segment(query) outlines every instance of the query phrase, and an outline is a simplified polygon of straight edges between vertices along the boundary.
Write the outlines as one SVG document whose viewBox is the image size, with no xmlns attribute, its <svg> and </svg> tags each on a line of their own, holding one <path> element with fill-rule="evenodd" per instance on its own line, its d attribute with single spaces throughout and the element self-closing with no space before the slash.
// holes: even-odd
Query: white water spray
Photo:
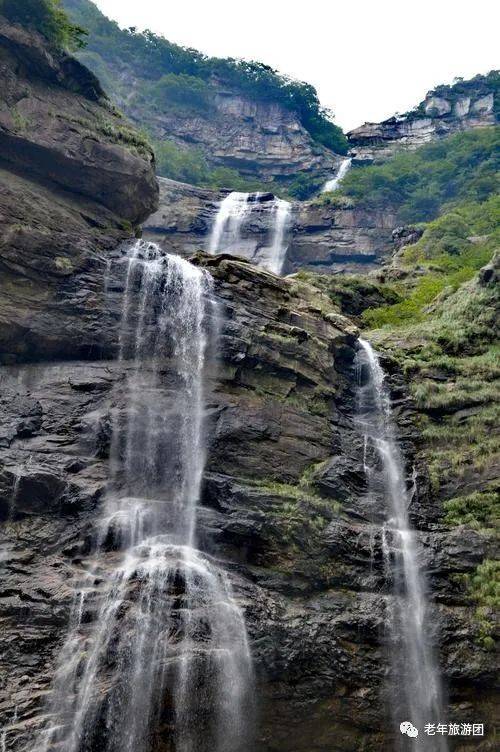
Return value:
<svg viewBox="0 0 500 752">
<path fill-rule="evenodd" d="M 341 163 L 337 172 L 335 176 L 327 181 L 324 185 L 322 189 L 322 193 L 328 192 L 332 192 L 336 191 L 339 187 L 340 183 L 347 173 L 351 167 L 352 162 L 352 158 L 345 158 Z"/>
<path fill-rule="evenodd" d="M 270 201 L 260 201 L 262 193 L 244 193 L 232 192 L 221 201 L 215 218 L 208 244 L 208 251 L 213 255 L 225 252 L 244 256 L 248 255 L 247 245 L 244 236 L 245 225 L 258 216 L 267 218 L 267 233 L 270 239 L 269 243 L 258 247 L 252 256 L 252 260 L 259 266 L 278 275 L 282 273 L 288 247 L 288 234 L 290 229 L 292 214 L 292 205 L 288 202 L 273 196 Z"/>
<path fill-rule="evenodd" d="M 214 255 L 223 252 L 237 252 L 241 239 L 241 230 L 244 221 L 252 211 L 252 203 L 258 199 L 259 194 L 253 194 L 237 192 L 230 192 L 220 203 L 214 222 L 209 242 L 209 252 Z"/>
<path fill-rule="evenodd" d="M 273 211 L 274 217 L 274 229 L 273 240 L 270 254 L 268 260 L 263 265 L 267 270 L 279 275 L 282 273 L 288 246 L 286 239 L 291 220 L 291 205 L 289 202 L 276 198 Z"/>
<path fill-rule="evenodd" d="M 383 527 L 382 539 L 384 558 L 394 585 L 394 593 L 390 625 L 392 671 L 392 711 L 398 734 L 400 722 L 411 722 L 419 731 L 418 738 L 397 737 L 400 748 L 422 752 L 445 752 L 447 745 L 443 737 L 424 735 L 424 726 L 429 723 L 443 723 L 442 692 L 438 666 L 435 659 L 431 636 L 431 624 L 424 577 L 419 559 L 420 552 L 416 536 L 410 527 L 408 508 L 412 497 L 406 487 L 404 463 L 396 436 L 389 394 L 378 357 L 369 343 L 359 338 L 359 347 L 355 364 L 359 378 L 358 401 L 358 423 L 365 442 L 365 466 L 369 465 L 368 478 L 371 485 L 378 488 L 386 503 L 386 521 Z"/>
<path fill-rule="evenodd" d="M 58 658 L 48 712 L 49 721 L 31 752 L 150 752 L 169 732 L 176 752 L 243 752 L 249 745 L 248 711 L 252 704 L 252 664 L 243 616 L 233 597 L 231 586 L 224 569 L 196 549 L 196 514 L 205 459 L 204 428 L 204 371 L 209 338 L 207 308 L 210 304 L 211 282 L 209 275 L 179 257 L 164 255 L 157 245 L 138 241 L 125 259 L 126 266 L 120 341 L 120 357 L 124 374 L 124 387 L 115 412 L 111 457 L 111 483 L 97 528 L 95 549 L 85 564 L 85 572 L 74 596 L 69 634 Z"/>
</svg>

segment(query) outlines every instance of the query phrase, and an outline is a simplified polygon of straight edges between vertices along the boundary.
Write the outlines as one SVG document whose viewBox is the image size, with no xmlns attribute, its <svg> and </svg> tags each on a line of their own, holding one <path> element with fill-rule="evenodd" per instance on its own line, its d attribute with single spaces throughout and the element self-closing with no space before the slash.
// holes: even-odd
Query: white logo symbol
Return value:
<svg viewBox="0 0 500 752">
<path fill-rule="evenodd" d="M 414 727 L 412 723 L 408 721 L 400 723 L 400 730 L 402 734 L 406 734 L 408 737 L 415 738 L 418 736 L 418 731 L 416 727 Z"/>
</svg>

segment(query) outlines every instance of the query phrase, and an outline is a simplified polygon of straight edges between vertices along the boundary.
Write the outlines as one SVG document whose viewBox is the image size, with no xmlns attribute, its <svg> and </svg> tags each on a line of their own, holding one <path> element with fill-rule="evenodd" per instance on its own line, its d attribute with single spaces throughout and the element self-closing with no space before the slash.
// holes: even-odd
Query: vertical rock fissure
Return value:
<svg viewBox="0 0 500 752">
<path fill-rule="evenodd" d="M 127 255 L 120 338 L 120 360 L 123 370 L 123 390 L 114 411 L 110 483 L 96 530 L 94 550 L 84 563 L 84 576 L 75 591 L 69 632 L 56 663 L 54 682 L 47 711 L 49 721 L 32 748 L 33 752 L 60 750 L 64 752 L 151 752 L 157 748 L 178 752 L 244 752 L 249 742 L 249 710 L 252 704 L 252 664 L 243 614 L 235 601 L 228 576 L 222 566 L 196 549 L 196 515 L 205 463 L 204 418 L 205 369 L 210 341 L 211 278 L 207 273 L 179 257 L 166 255 L 154 244 L 138 241 Z"/>
<path fill-rule="evenodd" d="M 382 547 L 387 569 L 387 576 L 393 583 L 393 592 L 388 601 L 389 608 L 388 625 L 391 663 L 390 698 L 398 749 L 411 749 L 420 752 L 445 752 L 448 746 L 444 737 L 425 735 L 425 725 L 443 723 L 443 704 L 440 674 L 434 651 L 430 614 L 425 577 L 421 570 L 421 552 L 415 532 L 410 528 L 409 509 L 411 495 L 407 488 L 404 461 L 396 434 L 389 392 L 378 356 L 368 342 L 360 338 L 355 363 L 358 380 L 357 424 L 364 441 L 364 464 L 368 482 L 374 498 L 382 498 L 385 504 L 385 521 L 382 531 Z M 400 724 L 410 722 L 418 732 L 418 737 L 413 730 L 409 736 L 400 729 Z"/>
</svg>

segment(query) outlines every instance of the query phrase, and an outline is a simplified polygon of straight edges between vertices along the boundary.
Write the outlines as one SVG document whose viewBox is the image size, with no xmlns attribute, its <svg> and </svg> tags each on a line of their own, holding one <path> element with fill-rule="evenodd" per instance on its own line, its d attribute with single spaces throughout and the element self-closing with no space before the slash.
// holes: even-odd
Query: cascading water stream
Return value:
<svg viewBox="0 0 500 752">
<path fill-rule="evenodd" d="M 227 575 L 218 564 L 196 549 L 196 512 L 205 460 L 204 427 L 204 375 L 209 333 L 207 308 L 210 304 L 210 276 L 179 257 L 164 255 L 156 245 L 138 241 L 127 256 L 119 357 L 124 373 L 123 391 L 114 415 L 111 451 L 111 482 L 97 527 L 95 548 L 84 565 L 84 575 L 75 593 L 69 633 L 57 662 L 46 724 L 31 752 L 149 752 L 166 733 L 175 752 L 244 752 L 248 747 L 248 710 L 252 704 L 252 665 L 243 615 L 234 600 Z"/>
<path fill-rule="evenodd" d="M 337 172 L 335 176 L 327 181 L 324 185 L 322 189 L 322 193 L 328 192 L 332 192 L 336 191 L 339 187 L 340 183 L 347 173 L 351 167 L 352 162 L 352 158 L 345 158 L 341 163 Z"/>
<path fill-rule="evenodd" d="M 208 248 L 209 252 L 214 255 L 221 252 L 229 252 L 236 251 L 241 240 L 241 229 L 244 221 L 252 211 L 252 203 L 258 200 L 259 194 L 253 194 L 237 192 L 231 192 L 221 201 L 213 225 Z"/>
<path fill-rule="evenodd" d="M 274 229 L 272 246 L 269 258 L 264 266 L 267 270 L 279 275 L 282 273 L 288 246 L 286 240 L 286 236 L 291 220 L 291 203 L 280 199 L 275 199 L 273 212 L 274 216 Z"/>
<path fill-rule="evenodd" d="M 288 232 L 290 228 L 292 213 L 292 205 L 288 202 L 272 196 L 270 201 L 260 201 L 262 193 L 244 193 L 232 192 L 220 202 L 214 221 L 208 244 L 208 251 L 213 255 L 224 252 L 240 255 L 247 255 L 243 235 L 245 224 L 259 213 L 268 217 L 268 233 L 270 237 L 270 244 L 259 249 L 252 259 L 261 267 L 278 275 L 282 273 L 288 247 Z"/>
<path fill-rule="evenodd" d="M 368 342 L 360 339 L 355 364 L 358 375 L 358 426 L 364 440 L 365 452 L 365 466 L 370 486 L 384 497 L 386 508 L 386 521 L 383 528 L 383 545 L 389 576 L 394 584 L 393 606 L 390 617 L 392 710 L 400 750 L 410 749 L 419 752 L 445 752 L 447 745 L 443 736 L 429 736 L 424 734 L 424 725 L 443 723 L 441 681 L 432 643 L 430 618 L 425 579 L 420 569 L 418 541 L 410 526 L 408 509 L 411 499 L 406 484 L 404 462 L 396 436 L 389 393 L 378 357 Z M 408 720 L 420 731 L 417 738 L 409 738 L 399 733 L 399 724 Z"/>
</svg>

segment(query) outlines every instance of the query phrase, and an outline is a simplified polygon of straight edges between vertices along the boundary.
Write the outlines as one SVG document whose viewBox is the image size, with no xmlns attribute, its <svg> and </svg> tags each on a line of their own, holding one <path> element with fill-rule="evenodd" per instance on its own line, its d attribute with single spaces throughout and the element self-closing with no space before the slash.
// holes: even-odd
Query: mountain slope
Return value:
<svg viewBox="0 0 500 752">
<path fill-rule="evenodd" d="M 242 176 L 249 181 L 290 183 L 297 172 L 306 172 L 319 181 L 333 172 L 338 159 L 335 152 L 345 153 L 348 144 L 340 129 L 329 121 L 312 86 L 287 79 L 262 63 L 210 58 L 194 50 L 183 48 L 149 32 L 139 33 L 136 29 L 120 30 L 117 24 L 109 20 L 88 0 L 64 0 L 64 6 L 75 21 L 89 30 L 87 49 L 80 54 L 80 59 L 96 73 L 111 96 L 131 119 L 150 134 L 157 143 L 160 171 L 164 176 L 198 183 L 239 187 L 226 184 Z M 191 172 L 186 174 L 186 164 L 194 163 Z"/>
</svg>

